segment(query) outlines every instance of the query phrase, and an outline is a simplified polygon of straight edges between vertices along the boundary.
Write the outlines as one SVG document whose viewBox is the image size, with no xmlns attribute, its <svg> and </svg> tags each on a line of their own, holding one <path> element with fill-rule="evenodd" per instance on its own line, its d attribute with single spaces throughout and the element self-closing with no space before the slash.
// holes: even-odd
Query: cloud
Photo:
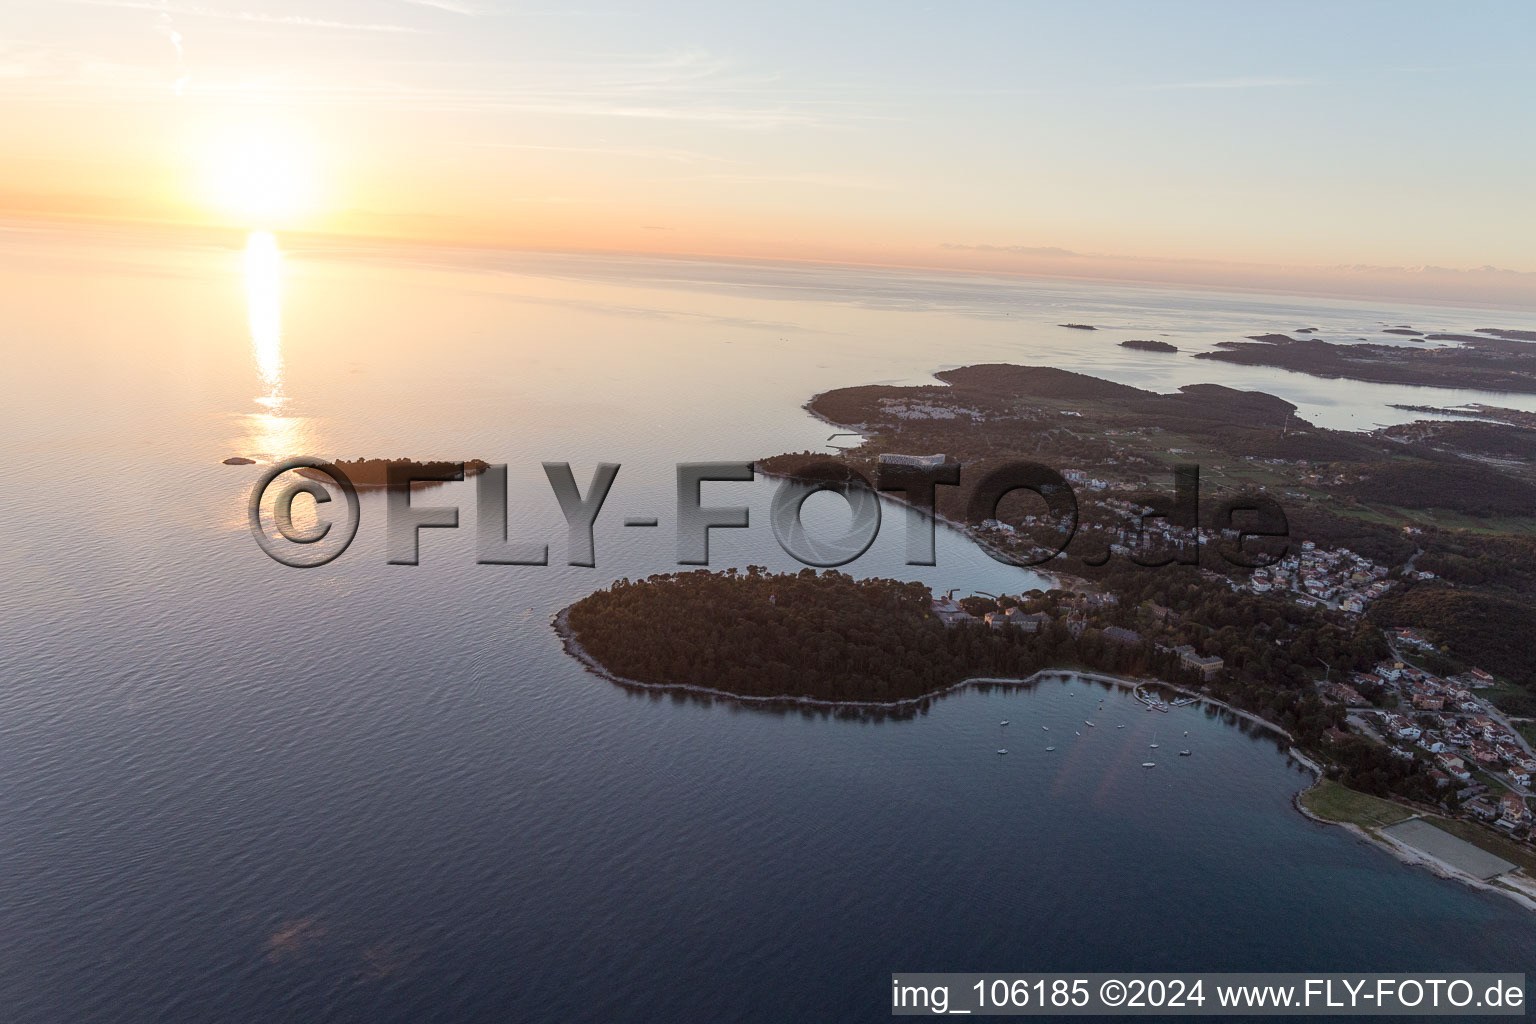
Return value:
<svg viewBox="0 0 1536 1024">
<path fill-rule="evenodd" d="M 1407 266 L 1392 266 L 1361 264 L 1333 265 L 1321 268 L 1328 271 L 1349 274 L 1402 276 L 1480 278 L 1488 279 L 1499 278 L 1514 281 L 1524 279 L 1536 282 L 1536 272 L 1511 269 L 1488 265 L 1471 268 L 1456 268 L 1431 265 Z"/>
<path fill-rule="evenodd" d="M 114 90 L 132 87 L 164 88 L 163 76 L 151 74 L 143 68 L 103 60 L 81 52 L 34 44 L 0 40 L 0 82 L 5 82 L 10 92 L 13 86 L 53 88 L 59 83 L 87 84 Z"/>
<path fill-rule="evenodd" d="M 177 30 L 169 13 L 161 12 L 159 27 L 162 33 L 169 41 L 175 52 L 177 73 L 174 83 L 175 96 L 181 97 L 189 77 L 186 66 L 183 34 Z"/>
<path fill-rule="evenodd" d="M 483 12 L 454 0 L 397 0 L 408 5 L 430 8 L 460 15 L 472 16 Z"/>
<path fill-rule="evenodd" d="M 1313 82 L 1308 79 L 1279 77 L 1237 77 L 1223 79 L 1201 80 L 1173 83 L 1151 84 L 1142 87 L 1147 90 L 1215 90 L 1269 88 L 1283 88 L 1309 85 Z"/>
<path fill-rule="evenodd" d="M 1387 299 L 1420 302 L 1475 302 L 1527 308 L 1536 307 L 1536 271 L 1515 270 L 1488 265 L 1470 268 L 1358 264 L 1311 265 L 1297 264 L 1272 264 L 1204 258 L 1078 252 L 1058 247 L 943 244 L 943 250 L 1007 257 L 1078 258 L 1055 268 L 1023 260 L 1012 264 L 1002 259 L 955 259 L 961 267 L 1011 268 L 1019 273 L 1063 275 L 1078 278 L 1163 285 L 1212 287 L 1291 294 L 1326 295 L 1363 299 Z"/>
<path fill-rule="evenodd" d="M 609 156 L 691 164 L 708 162 L 715 163 L 733 163 L 737 162 L 727 158 L 685 149 L 650 146 L 611 145 L 599 144 L 585 146 L 520 142 L 485 142 L 470 140 L 461 140 L 455 144 L 476 148 Z"/>
<path fill-rule="evenodd" d="M 1003 246 L 983 244 L 982 245 L 945 243 L 940 247 L 948 250 L 1011 254 L 1015 255 L 1038 256 L 1061 258 L 1084 258 L 1090 255 L 1064 248 L 1053 246 L 1035 246 L 1013 245 Z"/>
<path fill-rule="evenodd" d="M 314 18 L 301 15 L 280 15 L 244 10 L 231 10 L 144 0 L 64 0 L 78 5 L 153 12 L 168 15 L 209 18 L 259 24 L 314 28 L 387 33 L 415 33 L 421 30 L 408 26 L 383 23 L 356 23 Z"/>
<path fill-rule="evenodd" d="M 813 173 L 779 173 L 769 171 L 761 173 L 711 173 L 671 177 L 664 180 L 750 185 L 771 184 L 805 185 L 821 188 L 850 189 L 889 192 L 898 190 L 898 186 L 892 183 L 865 178 Z"/>
<path fill-rule="evenodd" d="M 266 98 L 279 102 L 382 107 L 397 111 L 520 113 L 565 118 L 597 118 L 706 124 L 748 130 L 773 130 L 792 126 L 815 127 L 869 118 L 869 110 L 858 105 L 828 102 L 824 97 L 797 97 L 784 91 L 776 75 L 740 73 L 723 60 L 702 52 L 649 54 L 592 54 L 576 59 L 452 65 L 460 81 L 477 83 L 467 87 L 423 83 L 404 77 L 420 69 L 407 61 L 397 79 L 378 77 L 365 82 L 290 69 L 263 78 L 198 75 L 200 94 Z M 138 4 L 146 0 L 74 0 L 83 3 Z"/>
</svg>

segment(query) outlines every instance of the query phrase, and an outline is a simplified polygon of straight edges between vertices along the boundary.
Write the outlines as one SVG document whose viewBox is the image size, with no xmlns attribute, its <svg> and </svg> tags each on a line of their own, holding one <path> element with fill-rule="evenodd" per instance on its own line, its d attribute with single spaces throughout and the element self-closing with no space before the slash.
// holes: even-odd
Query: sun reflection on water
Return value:
<svg viewBox="0 0 1536 1024">
<path fill-rule="evenodd" d="M 284 390 L 284 367 L 282 347 L 282 295 L 283 257 L 274 235 L 267 231 L 253 231 L 248 236 L 244 256 L 244 270 L 250 339 L 261 392 L 254 398 L 263 411 L 247 415 L 247 440 L 252 456 L 276 460 L 304 451 L 305 430 L 304 419 L 287 415 L 287 397 Z"/>
<path fill-rule="evenodd" d="M 248 320 L 255 360 L 266 394 L 257 400 L 276 412 L 282 406 L 281 295 L 282 257 L 273 234 L 264 230 L 249 233 L 244 256 L 244 261 L 248 306 Z"/>
</svg>

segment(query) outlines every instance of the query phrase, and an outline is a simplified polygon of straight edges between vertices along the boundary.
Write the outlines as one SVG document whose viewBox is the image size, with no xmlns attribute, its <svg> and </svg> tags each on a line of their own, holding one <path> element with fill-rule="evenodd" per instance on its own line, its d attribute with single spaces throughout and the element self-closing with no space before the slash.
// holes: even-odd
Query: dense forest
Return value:
<svg viewBox="0 0 1536 1024">
<path fill-rule="evenodd" d="M 1074 638 L 1059 623 L 1036 634 L 990 628 L 978 621 L 946 628 L 931 612 L 931 595 L 926 585 L 882 579 L 857 580 L 836 571 L 771 574 L 756 566 L 743 573 L 699 571 L 620 581 L 577 602 L 569 612 L 569 628 L 589 653 L 612 674 L 645 683 L 703 687 L 751 697 L 789 696 L 827 701 L 897 701 L 925 696 L 973 676 L 1024 677 L 1049 666 L 1082 666 L 1120 674 L 1156 673 L 1189 683 L 1169 658 L 1155 659 L 1144 650 L 1122 648 L 1101 639 L 1097 631 Z"/>
<path fill-rule="evenodd" d="M 1530 637 L 1536 634 L 1536 608 L 1525 599 L 1431 584 L 1420 584 L 1390 592 L 1371 607 L 1371 618 L 1384 626 L 1414 625 L 1437 641 L 1442 650 L 1462 668 L 1477 666 L 1527 688 L 1536 686 L 1536 667 L 1530 659 Z M 1515 707 L 1507 698 L 1499 700 L 1500 706 L 1516 714 L 1536 714 L 1536 697 Z"/>
<path fill-rule="evenodd" d="M 1046 614 L 1050 619 L 1037 633 L 987 627 L 980 619 L 946 627 L 932 613 L 931 593 L 925 585 L 882 579 L 857 579 L 836 571 L 772 574 L 755 565 L 744 572 L 700 570 L 618 582 L 575 603 L 568 611 L 569 632 L 601 666 L 619 678 L 657 685 L 687 685 L 756 698 L 801 698 L 832 702 L 888 702 L 921 698 L 971 677 L 1023 678 L 1046 668 L 1085 668 L 1125 677 L 1155 677 L 1207 693 L 1282 726 L 1305 748 L 1323 750 L 1329 730 L 1342 724 L 1344 710 L 1319 700 L 1311 683 L 1320 665 L 1338 673 L 1368 667 L 1388 653 L 1378 632 L 1360 620 L 1304 608 L 1280 599 L 1230 591 L 1226 580 L 1190 567 L 1102 570 L 1099 583 L 1118 595 L 1118 602 L 1093 599 L 1075 591 L 1034 591 L 1014 598 L 967 598 L 963 603 L 975 616 L 1005 605 Z M 1394 759 L 1377 745 L 1361 742 L 1330 753 L 1346 783 L 1376 794 L 1394 793 L 1428 801 L 1439 799 L 1421 764 Z M 1226 670 L 1209 681 L 1182 665 L 1171 647 L 1187 643 L 1226 660 Z M 1140 643 L 1113 643 L 1104 632 L 1111 625 L 1140 631 Z"/>
<path fill-rule="evenodd" d="M 1193 567 L 1172 565 L 1150 571 L 1118 561 L 1091 572 L 1090 579 L 1119 597 L 1119 604 L 1110 614 L 1113 623 L 1160 635 L 1167 646 L 1188 643 L 1225 660 L 1225 673 L 1205 685 L 1211 693 L 1233 706 L 1254 712 L 1286 728 L 1305 745 L 1315 747 L 1328 727 L 1338 724 L 1339 716 L 1316 697 L 1312 681 L 1325 671 L 1339 673 L 1370 668 L 1390 653 L 1377 630 L 1359 619 L 1323 609 L 1308 609 L 1281 597 L 1232 589 L 1224 578 Z M 1145 609 L 1153 606 L 1169 610 L 1164 626 L 1150 625 Z"/>
<path fill-rule="evenodd" d="M 1455 461 L 1454 457 L 1421 451 L 1418 458 L 1361 464 L 1350 468 L 1361 477 L 1341 490 L 1345 496 L 1406 509 L 1444 509 L 1479 517 L 1526 516 L 1536 507 L 1536 487 L 1526 480 L 1475 463 Z"/>
</svg>

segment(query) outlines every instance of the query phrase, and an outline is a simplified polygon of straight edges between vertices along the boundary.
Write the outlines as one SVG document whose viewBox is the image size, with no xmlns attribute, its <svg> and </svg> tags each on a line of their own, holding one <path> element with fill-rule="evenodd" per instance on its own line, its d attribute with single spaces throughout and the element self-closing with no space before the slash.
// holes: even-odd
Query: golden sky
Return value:
<svg viewBox="0 0 1536 1024">
<path fill-rule="evenodd" d="M 478 0 L 11 0 L 0 20 L 0 214 L 225 225 L 539 248 L 604 249 L 861 262 L 1368 294 L 1536 303 L 1536 204 L 1530 200 L 1536 72 L 1526 54 L 1536 8 L 1471 4 L 1061 4 L 653 4 L 586 8 Z"/>
</svg>

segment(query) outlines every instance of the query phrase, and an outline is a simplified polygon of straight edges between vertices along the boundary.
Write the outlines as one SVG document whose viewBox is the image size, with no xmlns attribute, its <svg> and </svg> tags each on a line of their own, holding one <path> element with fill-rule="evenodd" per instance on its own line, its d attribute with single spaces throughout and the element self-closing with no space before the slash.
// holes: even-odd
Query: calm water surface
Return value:
<svg viewBox="0 0 1536 1024">
<path fill-rule="evenodd" d="M 1198 709 L 1147 715 L 1125 693 L 1054 678 L 1028 690 L 963 691 L 903 720 L 773 711 L 621 690 L 587 674 L 563 654 L 548 624 L 554 610 L 612 579 L 672 569 L 673 464 L 821 446 L 829 430 L 799 408 L 816 391 L 873 381 L 920 382 L 939 367 L 1000 360 L 1057 364 L 1160 390 L 1206 380 L 1280 393 L 1319 423 L 1360 427 L 1412 417 L 1386 406 L 1486 400 L 1536 410 L 1536 397 L 1373 386 L 1194 361 L 1187 354 L 1250 333 L 1314 326 L 1341 340 L 1404 322 L 1426 329 L 1536 326 L 1530 315 L 944 275 L 464 252 L 325 251 L 288 242 L 191 246 L 14 229 L 0 234 L 6 349 L 4 559 L 0 568 L 0 1001 L 6 1021 L 323 1020 L 840 1020 L 884 1018 L 891 970 L 1518 970 L 1536 964 L 1536 918 L 1509 902 L 1433 878 L 1294 813 L 1289 799 L 1306 780 L 1267 737 Z M 384 565 L 381 499 L 366 496 L 357 544 L 325 569 L 292 571 L 262 557 L 244 527 L 244 495 L 261 467 L 225 467 L 225 456 L 479 457 L 511 464 L 513 533 L 552 545 L 549 568 L 474 565 L 472 484 L 430 492 L 465 509 L 462 530 L 424 533 L 419 567 Z M 1036 582 L 942 530 L 936 568 L 904 566 L 899 516 L 889 514 L 879 542 L 851 571 L 997 593 Z M 597 569 L 564 567 L 564 526 L 538 463 L 569 460 L 583 486 L 597 460 L 623 464 L 597 530 Z M 708 485 L 707 502 L 752 505 L 754 528 L 714 535 L 714 563 L 793 569 L 765 526 L 771 483 Z M 1119 349 L 1120 339 L 1169 338 L 1186 350 L 1171 358 Z M 661 530 L 624 530 L 624 515 L 659 515 Z M 1140 768 L 1156 738 L 1159 767 Z"/>
</svg>

